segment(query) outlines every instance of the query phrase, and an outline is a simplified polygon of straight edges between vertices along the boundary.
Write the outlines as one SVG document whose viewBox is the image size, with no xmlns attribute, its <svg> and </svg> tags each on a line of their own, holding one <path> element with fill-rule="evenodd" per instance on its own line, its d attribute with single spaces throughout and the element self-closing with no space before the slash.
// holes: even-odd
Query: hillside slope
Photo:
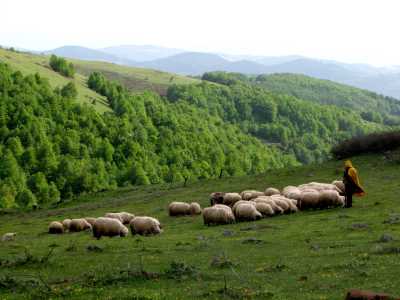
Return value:
<svg viewBox="0 0 400 300">
<path fill-rule="evenodd" d="M 204 227 L 201 216 L 173 218 L 167 216 L 166 206 L 172 201 L 199 201 L 203 207 L 209 205 L 208 194 L 214 191 L 239 191 L 252 188 L 262 190 L 269 186 L 283 187 L 312 181 L 329 182 L 341 176 L 342 162 L 331 161 L 324 164 L 269 172 L 262 175 L 203 181 L 185 187 L 163 186 L 128 189 L 82 198 L 80 203 L 54 209 L 21 214 L 3 215 L 0 219 L 0 233 L 18 232 L 15 242 L 2 243 L 0 249 L 1 265 L 6 267 L 0 268 L 1 297 L 5 299 L 50 298 L 95 299 L 130 299 L 134 297 L 142 299 L 286 299 L 312 300 L 327 299 L 342 300 L 350 288 L 366 289 L 400 295 L 399 261 L 400 213 L 396 191 L 400 180 L 400 166 L 379 154 L 353 158 L 367 193 L 366 197 L 354 199 L 354 208 L 310 211 L 224 226 Z M 110 211 L 126 211 L 141 215 L 155 216 L 163 223 L 164 231 L 160 236 L 93 239 L 90 233 L 69 233 L 57 236 L 46 234 L 49 221 L 90 216 L 99 217 Z"/>
<path fill-rule="evenodd" d="M 95 107 L 96 110 L 100 112 L 110 111 L 110 109 L 105 98 L 88 88 L 86 82 L 87 78 L 81 74 L 77 73 L 74 79 L 67 78 L 53 71 L 49 66 L 49 57 L 45 56 L 29 54 L 30 53 L 15 52 L 3 49 L 0 48 L 0 61 L 8 64 L 12 69 L 20 71 L 22 74 L 27 75 L 37 73 L 48 80 L 53 88 L 62 87 L 72 80 L 75 84 L 78 91 L 78 95 L 77 99 L 79 103 L 86 104 Z"/>
</svg>

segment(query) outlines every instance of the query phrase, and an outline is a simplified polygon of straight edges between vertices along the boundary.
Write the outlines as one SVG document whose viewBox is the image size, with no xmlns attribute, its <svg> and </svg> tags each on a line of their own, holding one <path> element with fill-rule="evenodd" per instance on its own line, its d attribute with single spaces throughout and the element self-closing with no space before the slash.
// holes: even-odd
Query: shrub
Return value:
<svg viewBox="0 0 400 300">
<path fill-rule="evenodd" d="M 350 139 L 344 141 L 333 147 L 331 151 L 334 157 L 340 159 L 357 155 L 365 153 L 373 153 L 389 151 L 395 149 L 400 148 L 400 131 L 392 131 L 390 132 L 375 133 L 362 136 L 354 137 Z"/>
</svg>

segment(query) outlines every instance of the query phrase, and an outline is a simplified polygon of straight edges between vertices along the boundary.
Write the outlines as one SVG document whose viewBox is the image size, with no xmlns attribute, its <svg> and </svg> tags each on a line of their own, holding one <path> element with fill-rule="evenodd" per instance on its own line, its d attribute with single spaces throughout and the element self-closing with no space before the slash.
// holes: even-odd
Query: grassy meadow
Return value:
<svg viewBox="0 0 400 300">
<path fill-rule="evenodd" d="M 363 198 L 355 198 L 354 208 L 309 211 L 263 219 L 255 222 L 244 222 L 231 225 L 208 227 L 203 225 L 202 216 L 172 218 L 167 215 L 166 207 L 170 201 L 199 201 L 203 207 L 208 205 L 208 195 L 214 191 L 240 191 L 246 189 L 264 189 L 270 186 L 281 187 L 314 181 L 329 182 L 342 176 L 342 162 L 337 161 L 291 169 L 276 170 L 262 175 L 204 181 L 183 185 L 167 185 L 126 188 L 93 196 L 85 196 L 59 207 L 32 212 L 2 214 L 0 218 L 0 233 L 17 232 L 16 241 L 0 242 L 0 299 L 231 299 L 343 299 L 348 288 L 360 288 L 400 295 L 400 206 L 397 191 L 400 187 L 400 161 L 389 155 L 370 155 L 353 159 L 368 194 Z M 99 217 L 110 211 L 124 211 L 157 217 L 164 226 L 162 235 L 147 237 L 129 235 L 125 238 L 104 238 L 97 240 L 88 232 L 47 235 L 47 227 L 50 221 L 89 216 Z"/>
</svg>

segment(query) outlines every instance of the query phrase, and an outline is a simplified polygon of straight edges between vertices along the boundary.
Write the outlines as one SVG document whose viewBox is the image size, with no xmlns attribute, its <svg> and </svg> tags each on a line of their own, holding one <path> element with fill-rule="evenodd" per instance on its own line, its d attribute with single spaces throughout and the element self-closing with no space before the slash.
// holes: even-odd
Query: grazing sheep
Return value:
<svg viewBox="0 0 400 300">
<path fill-rule="evenodd" d="M 62 221 L 63 227 L 64 227 L 64 231 L 65 231 L 69 230 L 71 221 L 71 219 L 66 219 Z"/>
<path fill-rule="evenodd" d="M 128 230 L 120 221 L 114 218 L 115 219 L 111 218 L 101 217 L 97 219 L 96 220 L 93 226 L 93 236 L 98 239 L 99 239 L 103 236 L 113 237 L 116 236 L 125 237 L 127 236 L 129 231 Z"/>
<path fill-rule="evenodd" d="M 2 237 L 2 239 L 1 237 L 2 242 L 11 241 L 13 241 L 15 238 L 17 234 L 18 233 L 5 233 Z"/>
<path fill-rule="evenodd" d="M 331 190 L 324 190 L 320 192 L 319 203 L 319 208 L 325 208 L 334 207 L 338 205 L 339 199 L 339 194 L 337 191 Z"/>
<path fill-rule="evenodd" d="M 320 193 L 315 191 L 313 192 L 308 192 L 302 193 L 302 197 L 300 201 L 300 209 L 304 209 L 317 208 L 319 204 L 319 201 Z"/>
<path fill-rule="evenodd" d="M 156 219 L 151 217 L 143 216 L 137 216 L 131 220 L 130 225 L 132 235 L 138 234 L 141 235 L 151 235 L 160 234 L 162 231 L 160 222 Z"/>
<path fill-rule="evenodd" d="M 202 211 L 201 208 L 200 204 L 196 202 L 192 202 L 190 205 L 190 209 L 191 215 L 197 215 L 201 214 Z"/>
<path fill-rule="evenodd" d="M 241 200 L 237 202 L 233 205 L 232 210 L 232 211 L 235 215 L 235 211 L 238 205 L 241 204 L 250 204 L 254 205 L 252 204 L 257 202 L 252 202 L 244 200 Z"/>
<path fill-rule="evenodd" d="M 256 203 L 261 202 L 265 203 L 271 206 L 271 207 L 274 212 L 274 214 L 283 214 L 284 212 L 284 211 L 281 207 L 276 204 L 273 198 L 269 197 L 267 199 L 263 197 L 259 197 L 255 199 L 255 201 Z"/>
<path fill-rule="evenodd" d="M 339 191 L 339 189 L 333 184 L 322 183 L 314 182 L 310 182 L 312 183 L 307 183 L 299 186 L 297 187 L 301 190 L 309 188 L 319 191 L 328 190 L 334 190 Z"/>
<path fill-rule="evenodd" d="M 244 200 L 250 200 L 256 198 L 260 196 L 265 196 L 264 192 L 262 192 L 254 190 L 245 190 L 240 193 L 241 198 Z"/>
<path fill-rule="evenodd" d="M 280 191 L 279 190 L 275 188 L 270 187 L 266 189 L 264 193 L 267 196 L 276 195 L 280 195 Z"/>
<path fill-rule="evenodd" d="M 129 224 L 131 220 L 135 217 L 135 215 L 127 212 L 121 212 L 119 213 L 122 220 L 122 223 L 125 224 Z"/>
<path fill-rule="evenodd" d="M 225 193 L 223 197 L 223 202 L 221 203 L 230 206 L 232 206 L 237 202 L 243 199 L 242 198 L 239 193 Z"/>
<path fill-rule="evenodd" d="M 84 218 L 93 228 L 94 223 L 96 222 L 96 218 L 90 217 L 86 217 Z"/>
<path fill-rule="evenodd" d="M 262 218 L 262 214 L 256 209 L 255 205 L 248 203 L 241 203 L 236 207 L 235 212 L 235 216 L 238 221 L 254 221 Z"/>
<path fill-rule="evenodd" d="M 106 213 L 104 217 L 109 218 L 116 219 L 120 221 L 122 224 L 123 220 L 122 217 L 120 213 Z"/>
<path fill-rule="evenodd" d="M 340 193 L 344 194 L 345 192 L 345 186 L 343 182 L 344 181 L 338 180 L 336 180 L 331 183 L 334 185 L 338 188 Z"/>
<path fill-rule="evenodd" d="M 224 199 L 223 198 L 225 194 L 226 193 L 220 192 L 215 192 L 211 194 L 210 195 L 210 205 L 213 206 L 215 204 L 222 204 Z"/>
<path fill-rule="evenodd" d="M 70 226 L 69 231 L 72 232 L 78 232 L 87 230 L 91 230 L 92 228 L 92 226 L 84 219 L 72 219 L 70 223 Z"/>
<path fill-rule="evenodd" d="M 209 226 L 212 225 L 220 225 L 233 223 L 235 222 L 235 218 L 231 208 L 229 206 L 218 204 L 215 205 L 211 207 L 208 207 L 203 209 L 203 218 L 204 224 Z"/>
<path fill-rule="evenodd" d="M 274 215 L 274 211 L 270 205 L 264 202 L 257 202 L 255 206 L 256 209 L 264 216 L 272 216 Z"/>
<path fill-rule="evenodd" d="M 62 223 L 55 221 L 54 221 L 49 224 L 48 231 L 49 234 L 63 234 L 64 232 L 64 227 Z"/>
<path fill-rule="evenodd" d="M 169 215 L 172 216 L 179 216 L 190 215 L 191 213 L 190 205 L 188 203 L 180 202 L 171 202 L 168 207 Z"/>
</svg>

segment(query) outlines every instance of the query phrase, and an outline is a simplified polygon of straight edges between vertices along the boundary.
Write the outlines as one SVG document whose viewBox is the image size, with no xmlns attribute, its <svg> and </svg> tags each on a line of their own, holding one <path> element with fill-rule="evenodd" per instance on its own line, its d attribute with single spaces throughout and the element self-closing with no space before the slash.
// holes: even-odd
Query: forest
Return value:
<svg viewBox="0 0 400 300">
<path fill-rule="evenodd" d="M 119 84 L 110 82 L 100 75 L 93 74 L 89 79 L 89 85 L 107 96 L 113 111 L 102 115 L 87 105 L 78 104 L 73 98 L 73 85 L 52 89 L 46 79 L 36 74 L 25 76 L 13 70 L 7 65 L 0 62 L 0 207 L 5 208 L 36 208 L 55 204 L 83 193 L 92 193 L 116 188 L 120 186 L 192 181 L 207 178 L 260 173 L 272 169 L 298 164 L 294 156 L 283 152 L 276 147 L 268 147 L 256 138 L 245 134 L 234 124 L 225 123 L 220 117 L 210 115 L 207 110 L 198 108 L 186 102 L 173 103 L 153 93 L 131 94 Z"/>
</svg>

